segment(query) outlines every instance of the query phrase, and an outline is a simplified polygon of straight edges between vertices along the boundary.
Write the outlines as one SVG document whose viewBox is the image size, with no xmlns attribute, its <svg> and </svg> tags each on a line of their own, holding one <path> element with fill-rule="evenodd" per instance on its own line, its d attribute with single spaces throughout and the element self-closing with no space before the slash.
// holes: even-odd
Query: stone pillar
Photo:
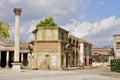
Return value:
<svg viewBox="0 0 120 80">
<path fill-rule="evenodd" d="M 20 17 L 22 10 L 21 8 L 14 8 L 15 18 L 15 40 L 14 53 L 14 63 L 12 63 L 13 65 L 13 70 L 20 70 L 21 68 L 21 64 L 19 60 L 20 48 Z"/>
<path fill-rule="evenodd" d="M 64 70 L 66 67 L 66 55 L 64 55 L 64 59 L 63 64 Z"/>
<path fill-rule="evenodd" d="M 84 68 L 84 43 L 81 43 L 80 46 L 80 60 L 82 68 Z"/>
<path fill-rule="evenodd" d="M 31 57 L 31 53 L 28 53 L 28 62 L 29 68 L 31 68 L 32 58 Z"/>
<path fill-rule="evenodd" d="M 9 51 L 7 51 L 6 56 L 6 68 L 9 68 Z"/>
<path fill-rule="evenodd" d="M 89 56 L 87 56 L 87 66 L 89 66 Z"/>
<path fill-rule="evenodd" d="M 23 63 L 23 53 L 21 53 L 21 63 Z"/>
<path fill-rule="evenodd" d="M 76 50 L 75 52 L 75 56 L 74 54 L 75 57 L 74 62 L 75 66 L 74 66 L 75 68 L 77 64 L 76 63 L 76 58 L 77 60 L 76 54 Z"/>
</svg>

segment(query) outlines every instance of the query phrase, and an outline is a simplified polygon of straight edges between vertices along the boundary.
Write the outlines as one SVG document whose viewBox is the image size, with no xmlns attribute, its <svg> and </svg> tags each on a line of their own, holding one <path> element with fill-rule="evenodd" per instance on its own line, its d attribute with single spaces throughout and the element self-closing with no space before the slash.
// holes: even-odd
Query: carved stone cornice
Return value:
<svg viewBox="0 0 120 80">
<path fill-rule="evenodd" d="M 23 8 L 14 8 L 14 10 L 13 10 L 16 16 L 17 15 L 21 15 L 22 9 Z"/>
</svg>

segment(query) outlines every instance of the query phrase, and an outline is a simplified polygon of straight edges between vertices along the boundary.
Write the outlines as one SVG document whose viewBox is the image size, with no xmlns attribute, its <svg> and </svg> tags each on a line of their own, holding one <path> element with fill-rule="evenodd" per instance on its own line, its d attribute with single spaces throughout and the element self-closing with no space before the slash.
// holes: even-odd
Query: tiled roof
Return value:
<svg viewBox="0 0 120 80">
<path fill-rule="evenodd" d="M 82 43 L 86 43 L 91 45 L 93 44 L 88 41 L 84 39 L 79 39 L 79 42 Z"/>
<path fill-rule="evenodd" d="M 14 42 L 10 40 L 4 38 L 0 38 L 0 45 L 7 47 L 13 47 L 14 46 Z"/>
<path fill-rule="evenodd" d="M 114 34 L 113 37 L 120 36 L 120 34 Z"/>
<path fill-rule="evenodd" d="M 4 38 L 0 38 L 0 45 L 4 46 L 5 47 L 14 47 L 14 41 L 9 40 Z M 29 46 L 28 42 L 20 42 L 20 48 L 21 50 L 25 50 L 28 49 L 28 44 Z"/>
</svg>

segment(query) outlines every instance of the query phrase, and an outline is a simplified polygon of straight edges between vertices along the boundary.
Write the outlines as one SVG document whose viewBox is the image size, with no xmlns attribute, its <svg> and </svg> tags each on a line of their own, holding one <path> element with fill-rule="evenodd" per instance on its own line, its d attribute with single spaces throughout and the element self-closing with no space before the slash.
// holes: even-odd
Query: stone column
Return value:
<svg viewBox="0 0 120 80">
<path fill-rule="evenodd" d="M 66 55 L 64 55 L 64 59 L 63 64 L 64 70 L 66 67 Z"/>
<path fill-rule="evenodd" d="M 28 61 L 28 65 L 30 69 L 31 67 L 31 60 L 32 62 L 31 57 L 31 53 L 28 53 L 28 59 L 27 57 Z"/>
<path fill-rule="evenodd" d="M 21 63 L 23 63 L 23 53 L 21 53 Z"/>
<path fill-rule="evenodd" d="M 87 56 L 87 66 L 89 66 L 89 56 Z"/>
<path fill-rule="evenodd" d="M 14 10 L 13 10 L 15 14 L 15 40 L 14 53 L 14 57 L 13 70 L 20 70 L 21 68 L 21 64 L 19 60 L 20 48 L 20 17 L 22 10 L 21 8 L 14 8 Z"/>
<path fill-rule="evenodd" d="M 84 68 L 84 43 L 81 43 L 80 46 L 80 59 L 82 68 Z"/>
<path fill-rule="evenodd" d="M 75 56 L 74 62 L 75 66 L 74 66 L 75 68 L 77 64 L 76 63 L 76 50 L 75 53 L 74 57 Z"/>
<path fill-rule="evenodd" d="M 9 68 L 9 51 L 7 51 L 6 54 L 6 68 Z"/>
</svg>

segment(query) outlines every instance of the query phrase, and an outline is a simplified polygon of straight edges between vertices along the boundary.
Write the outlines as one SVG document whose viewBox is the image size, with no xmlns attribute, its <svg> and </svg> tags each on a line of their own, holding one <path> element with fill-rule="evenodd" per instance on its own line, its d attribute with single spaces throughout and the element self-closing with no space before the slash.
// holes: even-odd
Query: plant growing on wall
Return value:
<svg viewBox="0 0 120 80">
<path fill-rule="evenodd" d="M 40 21 L 36 26 L 36 28 L 43 27 L 57 27 L 58 25 L 59 24 L 55 23 L 53 18 L 51 17 L 47 18 L 45 18 L 45 19 Z"/>
<path fill-rule="evenodd" d="M 10 36 L 9 31 L 9 29 L 10 25 L 8 23 L 0 22 L 0 37 L 7 38 Z"/>
</svg>

